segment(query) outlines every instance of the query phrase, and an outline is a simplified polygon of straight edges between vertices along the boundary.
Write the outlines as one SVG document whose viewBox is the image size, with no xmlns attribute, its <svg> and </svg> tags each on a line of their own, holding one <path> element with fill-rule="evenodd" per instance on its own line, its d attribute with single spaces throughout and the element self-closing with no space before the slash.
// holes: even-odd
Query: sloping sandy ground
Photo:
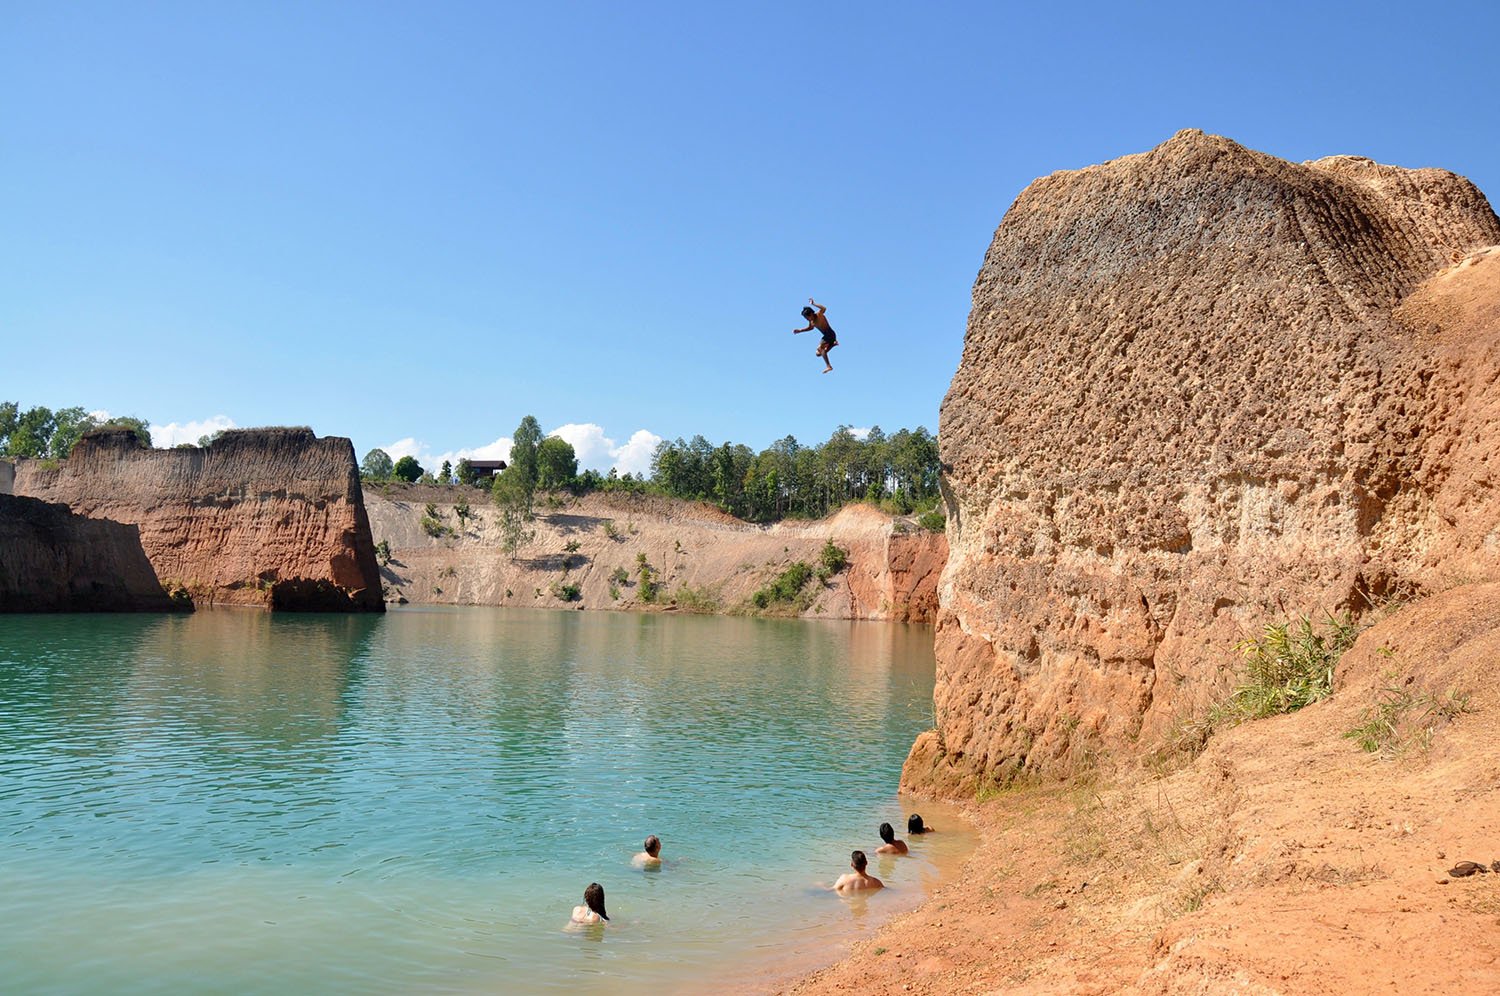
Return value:
<svg viewBox="0 0 1500 996">
<path fill-rule="evenodd" d="M 947 557 L 946 539 L 863 503 L 852 505 L 821 521 L 789 520 L 769 526 L 746 524 L 709 505 L 652 496 L 594 493 L 583 498 L 538 496 L 532 539 L 512 558 L 503 550 L 499 511 L 482 489 L 434 486 L 374 485 L 365 488 L 365 502 L 375 542 L 388 542 L 393 559 L 381 569 L 387 592 L 415 603 L 630 610 L 733 611 L 798 560 L 816 566 L 829 540 L 848 552 L 849 567 L 823 584 L 811 580 L 803 616 L 929 622 L 936 609 L 937 580 Z M 642 597 L 638 560 L 644 554 L 662 595 L 649 606 Z M 430 502 L 442 535 L 432 536 L 421 525 Z M 460 524 L 455 509 L 459 499 L 466 497 L 473 515 Z M 570 601 L 558 594 L 565 585 L 577 586 L 579 598 Z"/>
<path fill-rule="evenodd" d="M 1453 879 L 1447 871 L 1463 859 L 1490 864 L 1500 853 L 1500 584 L 1455 588 L 1400 610 L 1364 633 L 1339 666 L 1334 697 L 1297 714 L 1246 724 L 1214 737 L 1201 755 L 1108 774 L 1109 758 L 1074 783 L 1013 790 L 973 806 L 982 840 L 963 875 L 919 909 L 892 921 L 844 961 L 783 990 L 805 996 L 839 993 L 1099 993 L 1189 994 L 1500 993 L 1500 871 Z M 1370 754 L 1345 734 L 1361 726 L 1380 735 L 1379 751 Z"/>
</svg>

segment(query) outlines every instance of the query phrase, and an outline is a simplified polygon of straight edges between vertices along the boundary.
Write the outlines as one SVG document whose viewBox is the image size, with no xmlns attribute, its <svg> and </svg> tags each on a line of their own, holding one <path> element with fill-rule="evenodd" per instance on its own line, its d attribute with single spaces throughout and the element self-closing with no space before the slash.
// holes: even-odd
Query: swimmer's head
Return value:
<svg viewBox="0 0 1500 996">
<path fill-rule="evenodd" d="M 851 855 L 851 867 L 857 871 L 863 872 L 867 865 L 867 860 L 866 856 L 862 850 L 854 850 Z"/>
<path fill-rule="evenodd" d="M 923 819 L 920 814 L 913 814 L 909 817 L 908 824 L 908 834 L 921 834 L 926 832 Z"/>
<path fill-rule="evenodd" d="M 654 834 L 646 838 L 643 845 L 645 852 L 653 858 L 658 856 L 661 846 L 661 840 Z"/>
<path fill-rule="evenodd" d="M 809 319 L 813 318 L 815 314 L 815 310 L 810 306 L 801 308 L 801 313 L 803 317 Z"/>
<path fill-rule="evenodd" d="M 881 824 L 878 829 L 879 835 L 884 843 L 889 844 L 893 842 L 895 834 L 891 823 L 886 822 Z"/>
<path fill-rule="evenodd" d="M 584 900 L 589 909 L 600 916 L 604 920 L 610 920 L 605 910 L 605 897 L 603 888 L 598 882 L 588 884 L 584 893 Z"/>
</svg>

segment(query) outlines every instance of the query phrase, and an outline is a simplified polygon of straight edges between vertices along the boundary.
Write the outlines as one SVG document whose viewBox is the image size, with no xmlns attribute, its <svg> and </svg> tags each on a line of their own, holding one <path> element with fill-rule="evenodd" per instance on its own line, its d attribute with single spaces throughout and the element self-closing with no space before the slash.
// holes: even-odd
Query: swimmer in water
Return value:
<svg viewBox="0 0 1500 996">
<path fill-rule="evenodd" d="M 867 859 L 863 851 L 854 849 L 851 856 L 852 873 L 847 873 L 840 877 L 832 888 L 841 893 L 881 889 L 883 885 L 882 881 L 866 873 Z"/>
<path fill-rule="evenodd" d="M 605 910 L 605 898 L 604 891 L 601 885 L 597 883 L 589 883 L 584 892 L 584 905 L 576 906 L 572 913 L 571 922 L 582 924 L 596 924 L 610 920 Z"/>
<path fill-rule="evenodd" d="M 926 827 L 920 814 L 912 813 L 908 821 L 908 832 L 909 836 L 936 832 L 934 828 Z"/>
<path fill-rule="evenodd" d="M 653 834 L 646 838 L 643 845 L 644 851 L 635 855 L 632 862 L 638 867 L 649 868 L 661 868 L 662 862 L 660 856 L 661 842 L 658 836 Z"/>
<path fill-rule="evenodd" d="M 895 838 L 894 829 L 890 823 L 882 823 L 877 830 L 884 844 L 876 850 L 876 854 L 908 854 L 908 847 L 905 842 Z"/>
</svg>

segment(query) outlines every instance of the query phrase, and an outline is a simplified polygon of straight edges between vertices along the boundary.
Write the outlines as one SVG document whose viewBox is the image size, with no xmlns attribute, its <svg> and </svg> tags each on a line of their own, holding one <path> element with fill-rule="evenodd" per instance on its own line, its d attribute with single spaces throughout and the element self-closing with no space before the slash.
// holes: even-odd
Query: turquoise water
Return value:
<svg viewBox="0 0 1500 996">
<path fill-rule="evenodd" d="M 754 986 L 777 967 L 836 956 L 838 946 L 894 910 L 915 904 L 968 844 L 964 833 L 941 833 L 914 841 L 915 858 L 878 860 L 871 868 L 892 887 L 866 901 L 846 901 L 815 887 L 843 872 L 852 846 L 874 851 L 879 821 L 905 826 L 895 787 L 906 748 L 931 721 L 932 631 L 892 625 L 469 608 L 405 610 L 381 616 L 279 616 L 228 610 L 181 616 L 0 616 L 0 957 L 7 992 L 400 992 L 691 991 L 717 979 Z M 588 881 L 603 884 L 612 921 L 606 928 L 564 929 Z M 635 870 L 629 860 L 651 832 L 664 839 L 662 871 Z"/>
</svg>

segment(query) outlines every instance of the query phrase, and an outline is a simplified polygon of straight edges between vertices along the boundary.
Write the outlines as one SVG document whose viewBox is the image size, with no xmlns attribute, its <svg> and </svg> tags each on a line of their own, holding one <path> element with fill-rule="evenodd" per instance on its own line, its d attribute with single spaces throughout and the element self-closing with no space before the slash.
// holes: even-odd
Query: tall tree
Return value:
<svg viewBox="0 0 1500 996">
<path fill-rule="evenodd" d="M 500 531 L 502 547 L 513 561 L 519 550 L 532 541 L 535 534 L 529 525 L 532 518 L 532 500 L 533 492 L 512 464 L 495 477 L 492 487 L 492 497 L 500 512 Z"/>
<path fill-rule="evenodd" d="M 19 414 L 9 436 L 6 455 L 21 457 L 43 457 L 47 455 L 50 442 L 56 427 L 55 417 L 51 410 L 42 406 L 37 406 Z"/>
<path fill-rule="evenodd" d="M 473 485 L 477 479 L 471 461 L 466 458 L 460 458 L 456 466 L 455 473 L 456 480 L 461 484 L 466 485 Z"/>
<path fill-rule="evenodd" d="M 414 457 L 407 455 L 396 461 L 393 468 L 393 476 L 409 483 L 415 482 L 424 473 L 423 469 Z"/>
<path fill-rule="evenodd" d="M 515 482 L 525 488 L 528 494 L 528 503 L 537 483 L 537 450 L 543 438 L 539 423 L 532 415 L 526 415 L 513 433 L 513 443 L 506 473 L 516 471 Z"/>
<path fill-rule="evenodd" d="M 8 401 L 0 403 L 0 455 L 10 454 L 9 443 L 10 437 L 18 424 L 19 412 L 17 403 Z"/>
<path fill-rule="evenodd" d="M 98 426 L 98 421 L 80 406 L 58 410 L 55 414 L 55 427 L 48 449 L 48 455 L 54 458 L 66 458 L 84 433 Z"/>
<path fill-rule="evenodd" d="M 438 482 L 442 484 L 448 484 L 452 482 L 452 466 L 449 460 L 444 460 L 437 478 Z"/>
<path fill-rule="evenodd" d="M 554 490 L 571 485 L 577 476 L 578 463 L 574 447 L 559 436 L 549 436 L 541 441 L 537 449 L 537 484 L 541 489 Z"/>
<path fill-rule="evenodd" d="M 377 448 L 369 451 L 364 457 L 360 467 L 361 476 L 369 480 L 378 481 L 389 480 L 393 474 L 394 466 L 392 459 L 384 450 Z"/>
</svg>

